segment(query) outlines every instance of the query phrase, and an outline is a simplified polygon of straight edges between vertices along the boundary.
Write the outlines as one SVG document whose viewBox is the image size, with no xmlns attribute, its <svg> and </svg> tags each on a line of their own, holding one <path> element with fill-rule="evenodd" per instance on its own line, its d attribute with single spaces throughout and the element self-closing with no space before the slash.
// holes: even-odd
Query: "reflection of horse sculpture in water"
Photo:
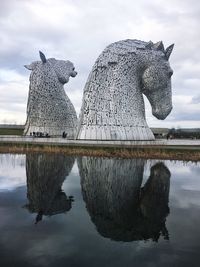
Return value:
<svg viewBox="0 0 200 267">
<path fill-rule="evenodd" d="M 43 215 L 53 215 L 66 212 L 70 210 L 72 205 L 73 197 L 67 197 L 61 188 L 66 176 L 68 176 L 73 166 L 74 162 L 74 158 L 59 154 L 27 154 L 26 159 L 27 186 L 27 195 L 29 202 L 26 206 L 30 212 L 37 213 L 36 219 L 36 223 L 41 220 Z"/>
<path fill-rule="evenodd" d="M 75 77 L 77 73 L 74 69 L 73 64 L 69 61 L 57 60 L 54 58 L 46 59 L 43 53 L 40 52 L 40 56 L 42 61 L 38 61 L 34 62 L 29 65 L 25 65 L 26 68 L 32 71 L 30 77 L 30 85 L 28 102 L 27 107 L 27 119 L 24 132 L 27 136 L 32 132 L 46 132 L 51 135 L 60 135 L 65 131 L 67 135 L 67 138 L 74 138 L 77 130 L 77 118 L 76 113 L 74 107 L 65 92 L 63 85 L 68 82 L 70 77 Z"/>
<path fill-rule="evenodd" d="M 168 202 L 170 178 L 170 173 L 166 166 L 162 163 L 157 163 L 152 167 L 150 177 L 142 189 L 141 186 L 143 177 L 144 161 L 140 159 L 109 159 L 84 157 L 78 159 L 78 163 L 81 179 L 83 198 L 86 203 L 86 206 L 93 222 L 96 226 L 98 231 L 102 236 L 110 238 L 117 241 L 122 241 L 145 240 L 150 239 L 157 241 L 161 234 L 168 240 L 168 232 L 165 225 L 166 217 L 169 213 Z"/>
<path fill-rule="evenodd" d="M 86 83 L 84 90 L 83 100 L 80 117 L 80 123 L 78 131 L 78 139 L 122 140 L 150 140 L 154 139 L 153 134 L 147 125 L 145 118 L 144 102 L 142 94 L 146 95 L 152 107 L 152 114 L 159 119 L 165 119 L 172 109 L 171 96 L 171 78 L 172 72 L 168 60 L 173 48 L 173 44 L 165 50 L 161 41 L 155 44 L 134 40 L 124 40 L 109 45 L 100 55 L 96 61 Z"/>
<path fill-rule="evenodd" d="M 149 238 L 149 234 L 152 235 L 152 240 L 157 241 L 162 233 L 165 239 L 169 238 L 167 229 L 165 225 L 166 217 L 169 213 L 168 201 L 169 201 L 170 178 L 171 174 L 167 167 L 162 163 L 160 162 L 151 167 L 151 171 L 150 176 L 143 188 L 141 189 L 140 202 L 140 211 L 144 222 L 146 222 L 144 229 L 147 234 L 143 236 L 144 239 Z"/>
</svg>

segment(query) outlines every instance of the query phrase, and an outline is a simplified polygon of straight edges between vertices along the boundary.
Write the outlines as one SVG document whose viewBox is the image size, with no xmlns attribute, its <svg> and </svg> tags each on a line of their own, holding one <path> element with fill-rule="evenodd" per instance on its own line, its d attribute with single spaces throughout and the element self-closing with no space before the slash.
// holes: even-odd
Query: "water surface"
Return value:
<svg viewBox="0 0 200 267">
<path fill-rule="evenodd" d="M 18 267 L 29 266 L 98 266 L 121 266 L 199 266 L 200 236 L 200 163 L 134 159 L 112 159 L 89 157 L 71 157 L 54 154 L 38 154 L 18 155 L 0 154 L 0 267 L 14 266 Z"/>
</svg>

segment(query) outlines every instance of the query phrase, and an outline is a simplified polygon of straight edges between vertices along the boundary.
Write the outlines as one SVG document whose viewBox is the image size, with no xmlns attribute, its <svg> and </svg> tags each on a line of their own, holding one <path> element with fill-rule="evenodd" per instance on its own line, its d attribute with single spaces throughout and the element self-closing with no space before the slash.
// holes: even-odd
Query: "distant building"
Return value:
<svg viewBox="0 0 200 267">
<path fill-rule="evenodd" d="M 166 138 L 167 135 L 170 129 L 168 128 L 151 128 L 152 131 L 156 139 L 157 138 Z"/>
</svg>

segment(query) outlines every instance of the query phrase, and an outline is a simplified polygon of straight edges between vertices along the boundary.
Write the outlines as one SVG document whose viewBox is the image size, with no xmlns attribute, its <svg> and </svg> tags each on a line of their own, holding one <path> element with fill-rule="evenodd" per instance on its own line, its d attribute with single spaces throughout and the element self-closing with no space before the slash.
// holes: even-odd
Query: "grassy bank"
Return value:
<svg viewBox="0 0 200 267">
<path fill-rule="evenodd" d="M 132 148 L 100 147 L 102 148 L 94 147 L 80 147 L 66 146 L 48 145 L 40 144 L 42 145 L 28 144 L 5 144 L 1 143 L 0 146 L 0 153 L 12 153 L 25 154 L 30 152 L 59 153 L 63 153 L 68 155 L 83 156 L 109 157 L 126 158 L 134 158 L 157 159 L 169 159 L 173 160 L 196 161 L 200 161 L 200 150 L 185 148 L 177 149 L 179 148 L 169 148 L 165 147 L 161 148 L 152 147 L 136 148 Z"/>
<path fill-rule="evenodd" d="M 0 135 L 15 135 L 22 136 L 23 134 L 23 129 L 19 128 L 0 128 Z"/>
</svg>

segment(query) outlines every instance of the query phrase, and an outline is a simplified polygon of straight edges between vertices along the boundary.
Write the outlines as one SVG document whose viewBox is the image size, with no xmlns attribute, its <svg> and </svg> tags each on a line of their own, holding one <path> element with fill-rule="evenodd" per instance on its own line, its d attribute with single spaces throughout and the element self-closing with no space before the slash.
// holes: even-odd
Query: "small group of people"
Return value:
<svg viewBox="0 0 200 267">
<path fill-rule="evenodd" d="M 169 133 L 166 135 L 167 141 L 169 139 L 173 139 L 173 135 Z"/>
<path fill-rule="evenodd" d="M 32 132 L 31 131 L 30 136 L 37 137 L 43 137 L 47 138 L 51 136 L 47 133 L 45 132 Z"/>
<path fill-rule="evenodd" d="M 31 132 L 30 135 L 32 137 L 43 137 L 47 138 L 51 136 L 46 132 Z M 67 137 L 67 133 L 64 131 L 62 134 L 62 138 L 66 138 Z"/>
</svg>

